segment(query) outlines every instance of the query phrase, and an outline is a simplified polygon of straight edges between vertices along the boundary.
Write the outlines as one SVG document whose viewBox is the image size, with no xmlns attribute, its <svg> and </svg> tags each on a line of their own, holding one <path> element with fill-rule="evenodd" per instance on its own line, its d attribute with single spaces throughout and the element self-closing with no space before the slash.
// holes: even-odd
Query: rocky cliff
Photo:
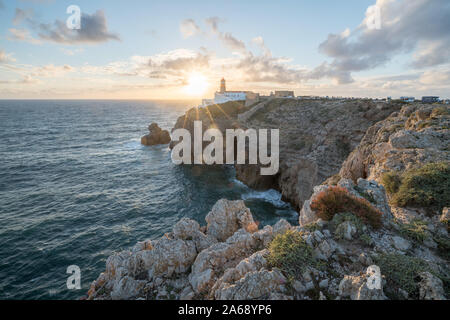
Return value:
<svg viewBox="0 0 450 320">
<path fill-rule="evenodd" d="M 394 103 L 384 103 L 376 104 L 370 101 L 357 100 L 353 101 L 270 99 L 249 109 L 238 103 L 229 103 L 199 109 L 195 108 L 190 110 L 183 116 L 179 118 L 174 128 L 185 128 L 193 132 L 193 121 L 202 120 L 204 130 L 214 126 L 223 132 L 227 129 L 241 128 L 264 129 L 280 129 L 280 169 L 277 176 L 261 176 L 259 165 L 236 165 L 237 178 L 252 188 L 261 190 L 268 189 L 274 189 L 281 192 L 284 200 L 291 203 L 295 208 L 300 209 L 304 201 L 310 197 L 313 191 L 313 187 L 339 172 L 342 163 L 352 150 L 356 148 L 370 126 L 387 117 L 393 112 L 400 110 L 402 104 Z"/>
<path fill-rule="evenodd" d="M 207 215 L 205 227 L 189 219 L 180 220 L 169 233 L 157 240 L 147 240 L 126 251 L 115 254 L 107 260 L 106 269 L 92 284 L 88 294 L 89 299 L 318 299 L 344 299 L 361 300 L 384 299 L 412 299 L 439 300 L 450 298 L 449 230 L 450 212 L 450 162 L 448 145 L 450 108 L 436 105 L 372 105 L 367 102 L 340 103 L 341 112 L 334 101 L 324 108 L 320 102 L 289 102 L 274 106 L 272 101 L 249 116 L 244 113 L 247 124 L 280 126 L 287 141 L 304 141 L 304 135 L 312 132 L 311 144 L 295 148 L 283 142 L 283 170 L 277 178 L 280 190 L 291 184 L 293 193 L 301 193 L 302 207 L 299 217 L 299 226 L 292 226 L 282 219 L 275 225 L 260 229 L 243 201 L 220 200 Z M 230 121 L 240 125 L 235 117 L 221 116 L 222 125 L 228 126 Z M 339 154 L 339 141 L 347 141 L 347 146 Z M 312 119 L 320 113 L 325 117 L 316 124 Z M 281 106 L 285 116 L 276 115 Z M 300 163 L 310 163 L 309 171 Z M 355 113 L 364 118 L 358 122 Z M 299 113 L 296 108 L 303 110 L 304 116 Z"/>
<path fill-rule="evenodd" d="M 378 230 L 363 223 L 357 217 L 347 213 L 336 214 L 330 221 L 315 219 L 305 226 L 295 227 L 282 219 L 275 225 L 258 230 L 250 211 L 242 201 L 220 200 L 206 217 L 206 226 L 202 227 L 193 220 L 183 219 L 176 224 L 171 232 L 157 240 L 149 240 L 139 243 L 130 250 L 118 253 L 108 258 L 105 271 L 92 284 L 88 294 L 88 299 L 180 299 L 184 300 L 201 299 L 236 300 L 257 299 L 282 300 L 307 299 L 352 299 L 356 300 L 379 299 L 446 299 L 449 273 L 447 261 L 437 255 L 425 245 L 404 237 L 393 224 L 391 215 L 383 216 L 384 226 Z M 349 180 L 339 183 L 350 192 L 374 192 L 379 195 L 377 206 L 385 207 L 382 186 L 361 179 L 358 184 L 362 189 L 358 189 Z M 443 223 L 435 223 L 433 229 L 443 233 L 447 230 Z"/>
</svg>

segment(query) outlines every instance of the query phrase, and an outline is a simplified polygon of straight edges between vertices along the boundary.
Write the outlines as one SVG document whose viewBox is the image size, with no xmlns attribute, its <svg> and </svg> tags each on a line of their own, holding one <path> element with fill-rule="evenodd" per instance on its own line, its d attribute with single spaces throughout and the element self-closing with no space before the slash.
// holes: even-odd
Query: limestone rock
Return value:
<svg viewBox="0 0 450 320">
<path fill-rule="evenodd" d="M 348 221 L 345 221 L 337 226 L 335 231 L 335 235 L 337 239 L 344 239 L 350 241 L 354 238 L 353 237 L 357 232 L 356 226 L 352 222 Z"/>
<path fill-rule="evenodd" d="M 192 266 L 192 271 L 189 276 L 189 280 L 193 288 L 196 293 L 203 293 L 212 288 L 215 282 L 227 268 L 232 268 L 242 259 L 256 248 L 256 241 L 254 237 L 243 229 L 241 229 L 225 242 L 218 243 L 200 252 Z"/>
<path fill-rule="evenodd" d="M 443 284 L 442 280 L 436 277 L 428 272 L 420 273 L 421 281 L 419 284 L 419 294 L 421 300 L 446 300 L 444 292 Z"/>
<path fill-rule="evenodd" d="M 383 300 L 387 299 L 383 291 L 381 277 L 381 273 L 379 279 L 377 283 L 373 284 L 370 277 L 379 270 L 379 266 L 371 266 L 367 268 L 366 274 L 359 276 L 345 276 L 341 282 L 339 286 L 339 295 L 344 298 L 348 297 L 353 300 Z"/>
<path fill-rule="evenodd" d="M 243 228 L 250 232 L 257 231 L 257 227 L 250 212 L 250 211 L 242 200 L 236 201 L 231 201 L 223 199 L 216 203 L 205 219 L 207 223 L 207 234 L 212 236 L 220 241 L 224 241 L 236 232 L 238 229 Z"/>
<path fill-rule="evenodd" d="M 392 215 L 384 187 L 376 182 L 363 179 L 358 179 L 358 184 L 356 185 L 349 179 L 342 179 L 338 182 L 338 186 L 345 188 L 352 194 L 358 198 L 365 199 L 369 198 L 371 200 L 371 204 L 383 213 L 383 222 L 387 223 L 392 219 Z M 320 219 L 317 215 L 311 208 L 311 204 L 320 193 L 330 188 L 328 185 L 322 185 L 314 188 L 314 192 L 310 200 L 306 200 L 301 211 L 300 210 L 299 221 L 301 227 L 318 221 Z M 349 227 L 348 225 L 342 227 Z"/>
<path fill-rule="evenodd" d="M 275 224 L 273 228 L 273 232 L 274 236 L 285 233 L 292 228 L 291 224 L 284 219 L 281 219 Z"/>
<path fill-rule="evenodd" d="M 170 133 L 166 130 L 162 130 L 156 123 L 152 123 L 148 128 L 150 132 L 149 134 L 142 137 L 141 140 L 141 144 L 148 146 L 160 145 L 169 144 L 171 141 Z"/>
<path fill-rule="evenodd" d="M 407 240 L 403 238 L 398 236 L 393 236 L 392 239 L 393 244 L 396 249 L 402 251 L 406 251 L 410 249 L 411 247 L 411 243 Z"/>
<path fill-rule="evenodd" d="M 113 289 L 111 293 L 111 298 L 114 300 L 124 300 L 132 298 L 136 298 L 141 293 L 144 288 L 146 281 L 142 281 L 136 280 L 130 277 L 125 277 L 115 282 Z"/>
<path fill-rule="evenodd" d="M 245 276 L 236 283 L 225 287 L 217 291 L 215 297 L 218 300 L 247 300 L 268 298 L 273 293 L 277 292 L 282 293 L 286 290 L 285 287 L 287 280 L 281 272 L 275 269 L 271 271 L 265 270 L 247 273 Z"/>
</svg>

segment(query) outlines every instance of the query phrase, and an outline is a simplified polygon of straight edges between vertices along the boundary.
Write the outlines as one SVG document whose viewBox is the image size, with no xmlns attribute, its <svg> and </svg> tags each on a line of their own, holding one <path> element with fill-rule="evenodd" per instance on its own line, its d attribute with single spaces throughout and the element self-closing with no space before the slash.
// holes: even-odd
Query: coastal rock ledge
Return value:
<svg viewBox="0 0 450 320">
<path fill-rule="evenodd" d="M 285 220 L 280 220 L 277 224 L 260 229 L 242 200 L 232 201 L 222 199 L 217 202 L 206 217 L 206 227 L 193 220 L 184 218 L 174 226 L 172 231 L 158 239 L 140 242 L 129 250 L 114 254 L 107 259 L 105 271 L 91 285 L 87 299 L 92 300 L 121 300 L 125 299 L 150 300 L 164 300 L 168 299 L 191 300 L 213 299 L 222 300 L 276 300 L 347 299 L 360 300 L 383 299 L 446 299 L 446 285 L 441 281 L 444 261 L 430 252 L 424 255 L 425 246 L 405 239 L 387 222 L 377 230 L 344 213 L 336 215 L 331 221 L 324 221 L 316 217 L 310 225 L 292 226 Z M 392 272 L 392 264 L 407 273 L 400 281 L 392 281 L 398 274 Z M 383 193 L 384 189 L 377 189 L 374 182 L 366 182 L 377 192 Z M 405 261 L 405 254 L 415 257 Z M 382 202 L 385 197 L 381 196 L 378 200 Z M 374 276 L 378 276 L 378 282 L 374 281 Z M 343 180 L 341 186 L 349 181 Z M 418 265 L 411 266 L 410 261 Z"/>
<path fill-rule="evenodd" d="M 148 129 L 150 133 L 146 135 L 141 138 L 141 144 L 146 146 L 150 146 L 159 145 L 169 144 L 171 141 L 170 133 L 166 130 L 162 130 L 157 123 L 152 123 L 148 128 Z"/>
</svg>

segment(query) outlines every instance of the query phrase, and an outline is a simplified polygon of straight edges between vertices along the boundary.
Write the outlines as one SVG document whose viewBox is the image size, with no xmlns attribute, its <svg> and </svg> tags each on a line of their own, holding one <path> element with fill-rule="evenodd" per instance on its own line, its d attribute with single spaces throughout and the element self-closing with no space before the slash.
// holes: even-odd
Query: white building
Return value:
<svg viewBox="0 0 450 320">
<path fill-rule="evenodd" d="M 203 99 L 202 106 L 204 107 L 215 104 L 220 104 L 225 103 L 231 101 L 241 101 L 254 100 L 259 99 L 259 94 L 254 93 L 249 91 L 226 91 L 226 80 L 222 78 L 221 82 L 220 91 L 215 93 L 214 99 Z"/>
</svg>

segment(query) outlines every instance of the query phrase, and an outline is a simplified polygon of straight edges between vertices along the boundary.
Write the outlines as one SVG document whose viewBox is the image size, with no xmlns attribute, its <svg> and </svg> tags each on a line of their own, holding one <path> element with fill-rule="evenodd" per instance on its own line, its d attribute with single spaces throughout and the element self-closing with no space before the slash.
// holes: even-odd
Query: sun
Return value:
<svg viewBox="0 0 450 320">
<path fill-rule="evenodd" d="M 199 73 L 194 73 L 189 76 L 187 86 L 184 87 L 184 91 L 188 94 L 192 96 L 200 96 L 206 93 L 207 90 L 209 86 L 207 79 L 203 74 Z"/>
</svg>

